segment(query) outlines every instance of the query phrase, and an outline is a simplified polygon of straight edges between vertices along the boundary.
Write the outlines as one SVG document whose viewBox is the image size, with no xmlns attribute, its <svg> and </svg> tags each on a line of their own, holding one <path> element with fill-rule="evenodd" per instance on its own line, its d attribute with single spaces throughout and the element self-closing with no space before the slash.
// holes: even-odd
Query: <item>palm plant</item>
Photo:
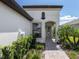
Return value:
<svg viewBox="0 0 79 59">
<path fill-rule="evenodd" d="M 65 45 L 68 44 L 70 46 L 70 48 L 72 48 L 72 49 L 76 49 L 79 43 L 79 29 L 73 28 L 72 26 L 68 25 L 61 26 L 58 31 L 58 35 L 62 43 L 62 45 L 66 46 Z M 70 37 L 73 37 L 73 40 L 71 40 L 71 38 Z M 78 37 L 78 42 L 76 39 Z M 67 43 L 65 44 L 65 43 Z M 73 42 L 72 41 L 73 41 Z"/>
</svg>

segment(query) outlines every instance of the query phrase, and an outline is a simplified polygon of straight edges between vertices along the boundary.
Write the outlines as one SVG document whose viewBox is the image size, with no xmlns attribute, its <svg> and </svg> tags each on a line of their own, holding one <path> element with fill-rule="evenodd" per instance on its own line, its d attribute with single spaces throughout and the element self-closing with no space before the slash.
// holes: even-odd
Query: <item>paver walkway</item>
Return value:
<svg viewBox="0 0 79 59">
<path fill-rule="evenodd" d="M 46 43 L 45 48 L 47 50 L 58 50 L 57 45 L 54 41 L 53 43 L 53 40 L 49 39 L 47 39 L 45 45 Z"/>
<path fill-rule="evenodd" d="M 69 59 L 69 58 L 66 54 L 59 46 L 60 45 L 58 45 L 51 40 L 49 39 L 50 40 L 46 40 L 46 48 L 44 49 L 47 49 L 43 52 L 44 58 L 42 59 Z"/>
<path fill-rule="evenodd" d="M 51 51 L 46 51 L 44 52 L 45 56 L 44 55 L 45 58 L 43 59 L 69 59 L 69 58 L 64 51 L 58 50 L 49 50 Z"/>
</svg>

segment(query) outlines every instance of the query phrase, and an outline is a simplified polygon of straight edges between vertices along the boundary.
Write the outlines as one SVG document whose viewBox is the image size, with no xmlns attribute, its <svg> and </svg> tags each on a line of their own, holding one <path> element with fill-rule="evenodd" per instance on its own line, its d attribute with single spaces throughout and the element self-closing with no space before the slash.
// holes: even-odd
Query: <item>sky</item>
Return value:
<svg viewBox="0 0 79 59">
<path fill-rule="evenodd" d="M 17 2 L 21 5 L 63 5 L 63 8 L 60 13 L 60 23 L 62 24 L 66 22 L 73 21 L 71 20 L 78 19 L 79 17 L 79 0 L 17 0 Z"/>
</svg>

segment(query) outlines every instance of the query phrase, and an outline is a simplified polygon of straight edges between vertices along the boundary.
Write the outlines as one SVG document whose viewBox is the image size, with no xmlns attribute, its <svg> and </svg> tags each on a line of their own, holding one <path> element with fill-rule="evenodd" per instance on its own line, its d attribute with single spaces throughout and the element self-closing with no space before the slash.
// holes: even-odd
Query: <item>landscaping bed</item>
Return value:
<svg viewBox="0 0 79 59">
<path fill-rule="evenodd" d="M 36 39 L 35 39 L 31 36 L 21 36 L 23 37 L 19 37 L 17 41 L 13 42 L 11 46 L 6 46 L 0 49 L 3 51 L 1 52 L 0 53 L 2 53 L 1 57 L 3 58 L 1 59 L 40 59 L 42 54 L 42 52 L 44 49 L 44 45 L 40 43 L 36 43 Z"/>
<path fill-rule="evenodd" d="M 66 50 L 67 55 L 71 58 L 69 59 L 79 59 L 79 51 L 71 50 Z"/>
</svg>

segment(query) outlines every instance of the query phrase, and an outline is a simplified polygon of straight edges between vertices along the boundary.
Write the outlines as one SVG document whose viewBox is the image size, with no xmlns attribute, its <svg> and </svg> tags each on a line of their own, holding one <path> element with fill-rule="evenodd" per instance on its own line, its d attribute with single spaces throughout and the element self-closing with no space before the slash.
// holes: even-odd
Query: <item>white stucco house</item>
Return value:
<svg viewBox="0 0 79 59">
<path fill-rule="evenodd" d="M 32 26 L 33 24 L 32 28 L 33 26 L 32 31 L 34 34 L 35 32 L 37 36 L 37 41 L 40 42 L 44 43 L 46 39 L 52 39 L 53 37 L 53 32 L 54 28 L 56 28 L 55 32 L 57 32 L 59 24 L 60 10 L 61 12 L 62 6 L 60 5 L 27 5 L 29 6 L 25 5 L 23 7 L 26 12 L 33 17 Z M 56 39 L 58 39 L 57 36 L 57 34 L 55 34 Z M 38 33 L 36 33 L 36 32 L 37 32 Z"/>
<path fill-rule="evenodd" d="M 13 32 L 17 32 L 21 31 L 25 32 L 26 35 L 34 34 L 36 37 L 37 42 L 45 43 L 45 40 L 48 39 L 52 39 L 53 37 L 53 31 L 54 27 L 56 28 L 55 32 L 57 32 L 57 31 L 59 24 L 60 10 L 61 12 L 62 6 L 60 5 L 25 5 L 22 7 L 21 7 L 17 4 L 15 0 L 0 0 L 0 33 L 4 33 L 8 32 L 6 33 Z M 56 40 L 57 38 L 57 34 L 55 34 Z"/>
</svg>

